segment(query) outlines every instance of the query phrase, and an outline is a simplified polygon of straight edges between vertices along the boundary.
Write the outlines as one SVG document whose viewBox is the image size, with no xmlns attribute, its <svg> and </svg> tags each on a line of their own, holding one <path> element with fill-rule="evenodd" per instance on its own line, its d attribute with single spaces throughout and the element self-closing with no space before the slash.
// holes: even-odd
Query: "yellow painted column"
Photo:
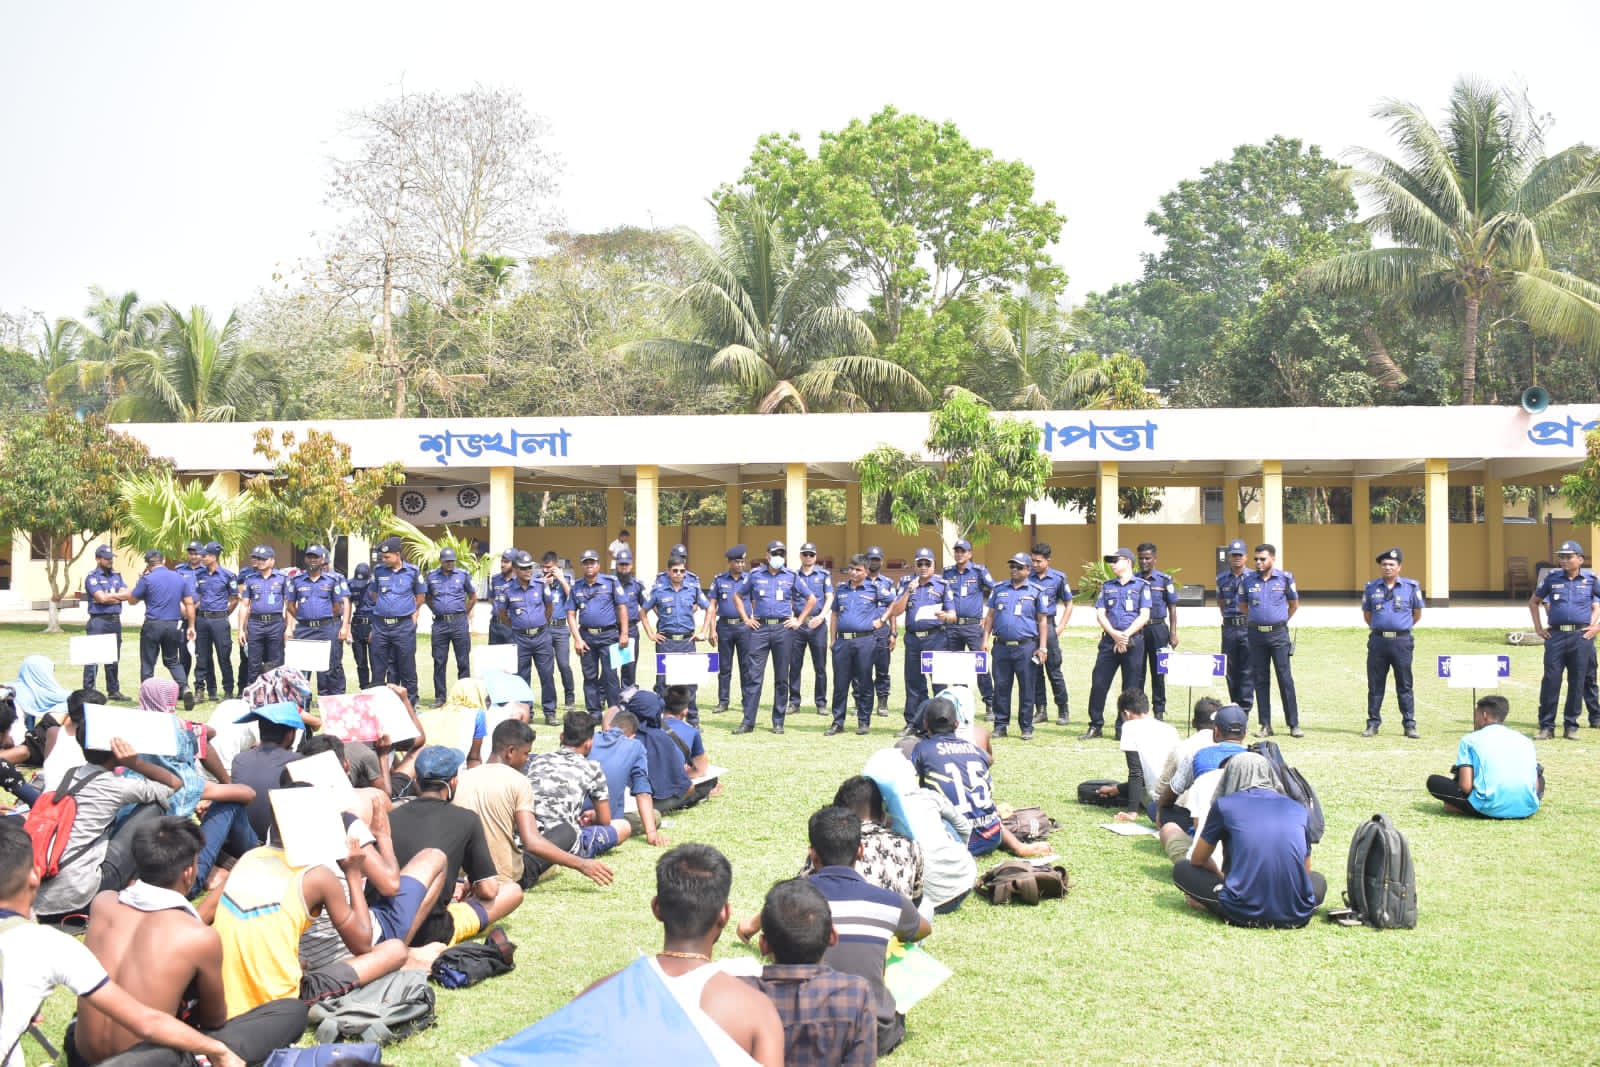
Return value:
<svg viewBox="0 0 1600 1067">
<path fill-rule="evenodd" d="M 238 471 L 222 471 L 216 477 L 216 482 L 231 496 L 238 496 L 241 491 L 241 479 Z"/>
<path fill-rule="evenodd" d="M 1284 560 L 1286 553 L 1283 538 L 1283 489 L 1281 461 L 1263 460 L 1263 486 L 1262 499 L 1263 541 L 1276 546 L 1279 560 L 1286 569 L 1293 570 L 1293 566 Z"/>
<path fill-rule="evenodd" d="M 1505 587 L 1506 561 L 1504 530 L 1504 511 L 1505 499 L 1503 482 L 1486 474 L 1484 481 L 1484 507 L 1487 530 L 1485 589 L 1491 591 L 1503 591 Z"/>
<path fill-rule="evenodd" d="M 790 463 L 786 465 L 785 496 L 786 535 L 785 540 L 789 553 L 790 566 L 798 566 L 800 544 L 805 542 L 808 525 L 807 520 L 808 493 L 807 488 L 807 467 L 805 463 Z"/>
<path fill-rule="evenodd" d="M 726 487 L 725 494 L 726 511 L 725 524 L 725 541 L 724 548 L 730 547 L 740 541 L 742 524 L 742 490 L 740 485 L 736 483 Z"/>
<path fill-rule="evenodd" d="M 1230 542 L 1240 536 L 1239 500 L 1240 478 L 1228 477 L 1223 480 L 1222 530 L 1224 543 Z"/>
<path fill-rule="evenodd" d="M 491 551 L 496 557 L 507 548 L 515 546 L 515 516 L 514 501 L 515 467 L 495 467 L 490 470 L 489 487 L 489 532 L 488 539 Z M 499 573 L 497 557 L 490 573 Z M 351 558 L 355 559 L 353 544 L 353 538 Z M 364 551 L 360 559 L 367 558 Z"/>
<path fill-rule="evenodd" d="M 1371 538 L 1371 519 L 1370 486 L 1366 480 L 1354 477 L 1351 481 L 1352 504 L 1351 502 L 1354 564 L 1353 572 L 1357 582 L 1363 585 L 1368 578 L 1376 574 L 1375 552 Z"/>
<path fill-rule="evenodd" d="M 865 550 L 862 544 L 862 494 L 859 482 L 852 482 L 845 487 L 846 505 L 845 544 L 842 557 L 836 561 L 835 572 L 842 570 L 849 556 Z"/>
<path fill-rule="evenodd" d="M 1099 547 L 1101 556 L 1112 554 L 1118 546 L 1120 516 L 1118 511 L 1119 489 L 1119 464 L 1115 461 L 1102 461 L 1099 465 L 1097 481 L 1097 515 L 1099 531 Z"/>
<path fill-rule="evenodd" d="M 659 467 L 655 465 L 639 465 L 636 469 L 635 491 L 636 495 L 636 529 L 633 537 L 635 562 L 634 573 L 641 581 L 651 581 L 661 569 L 662 558 L 659 543 L 659 502 L 660 480 Z"/>
<path fill-rule="evenodd" d="M 1448 462 L 1444 459 L 1427 459 L 1425 470 L 1425 536 L 1427 547 L 1424 593 L 1430 605 L 1444 606 L 1448 603 L 1450 590 L 1449 579 Z"/>
</svg>

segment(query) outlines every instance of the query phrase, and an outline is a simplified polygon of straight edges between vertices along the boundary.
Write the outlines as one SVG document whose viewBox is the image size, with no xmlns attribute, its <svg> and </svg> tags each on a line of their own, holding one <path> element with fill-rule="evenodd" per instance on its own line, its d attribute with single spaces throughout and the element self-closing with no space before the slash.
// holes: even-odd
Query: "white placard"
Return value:
<svg viewBox="0 0 1600 1067">
<path fill-rule="evenodd" d="M 326 791 L 317 788 L 270 789 L 269 798 L 288 864 L 297 867 L 336 863 L 348 856 L 347 836 L 340 813 L 330 802 Z"/>
<path fill-rule="evenodd" d="M 705 682 L 709 673 L 709 660 L 706 653 L 660 653 L 665 662 L 664 683 L 668 685 L 697 685 Z"/>
<path fill-rule="evenodd" d="M 172 713 L 135 709 L 114 709 L 91 704 L 85 706 L 85 728 L 84 748 L 110 751 L 115 737 L 124 740 L 138 753 L 146 755 L 173 756 L 178 755 L 177 724 Z"/>
<path fill-rule="evenodd" d="M 295 760 L 286 765 L 291 778 L 296 781 L 307 783 L 329 794 L 332 803 L 341 811 L 347 810 L 355 799 L 354 788 L 338 758 L 332 751 L 323 751 L 312 756 Z"/>
<path fill-rule="evenodd" d="M 471 653 L 475 675 L 481 677 L 489 670 L 498 670 L 511 674 L 517 673 L 518 663 L 518 646 L 512 643 L 494 645 L 474 646 Z"/>
<path fill-rule="evenodd" d="M 714 765 L 708 765 L 706 773 L 696 777 L 691 778 L 692 785 L 698 785 L 704 782 L 718 779 L 727 773 L 727 768 Z"/>
<path fill-rule="evenodd" d="M 942 610 L 942 605 L 936 604 L 928 604 L 918 608 L 914 615 L 914 621 L 925 622 L 932 622 L 939 621 L 938 617 Z"/>
<path fill-rule="evenodd" d="M 76 666 L 109 664 L 118 662 L 118 634 L 114 633 L 74 636 L 69 639 L 69 664 Z"/>
<path fill-rule="evenodd" d="M 932 668 L 929 680 L 935 685 L 964 685 L 975 689 L 977 685 L 976 653 L 968 651 L 955 652 L 945 651 L 932 652 Z"/>
<path fill-rule="evenodd" d="M 1449 688 L 1489 689 L 1496 688 L 1502 684 L 1499 675 L 1499 656 L 1492 655 L 1451 655 L 1449 666 L 1450 673 L 1447 684 Z"/>
<path fill-rule="evenodd" d="M 1167 685 L 1201 688 L 1210 687 L 1216 683 L 1214 655 L 1210 653 L 1189 653 L 1169 652 L 1166 661 L 1167 668 L 1165 677 Z"/>
<path fill-rule="evenodd" d="M 332 653 L 332 642 L 327 640 L 304 640 L 290 639 L 285 642 L 285 666 L 303 672 L 324 672 L 329 669 Z"/>
</svg>

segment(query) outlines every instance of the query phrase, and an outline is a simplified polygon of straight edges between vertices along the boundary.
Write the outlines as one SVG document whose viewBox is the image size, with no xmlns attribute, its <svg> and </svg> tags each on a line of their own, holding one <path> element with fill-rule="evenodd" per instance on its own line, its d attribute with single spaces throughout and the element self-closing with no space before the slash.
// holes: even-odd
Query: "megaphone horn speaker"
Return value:
<svg viewBox="0 0 1600 1067">
<path fill-rule="evenodd" d="M 1543 387 L 1533 386 L 1522 391 L 1520 402 L 1523 410 L 1531 414 L 1541 413 L 1549 407 L 1551 399 L 1549 394 Z"/>
</svg>

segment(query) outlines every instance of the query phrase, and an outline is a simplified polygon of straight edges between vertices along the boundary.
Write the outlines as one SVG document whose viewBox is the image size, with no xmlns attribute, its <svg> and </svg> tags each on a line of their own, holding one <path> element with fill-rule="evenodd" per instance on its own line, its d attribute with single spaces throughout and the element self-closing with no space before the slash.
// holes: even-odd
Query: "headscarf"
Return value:
<svg viewBox="0 0 1600 1067">
<path fill-rule="evenodd" d="M 138 706 L 140 710 L 170 713 L 175 710 L 180 694 L 180 688 L 174 680 L 152 677 L 141 683 L 138 696 Z"/>
<path fill-rule="evenodd" d="M 469 710 L 481 712 L 488 703 L 488 693 L 484 682 L 476 678 L 459 678 L 450 689 L 443 710 L 465 711 Z"/>
<path fill-rule="evenodd" d="M 1219 797 L 1244 790 L 1263 788 L 1283 792 L 1272 764 L 1266 757 L 1249 751 L 1231 756 L 1222 767 L 1222 778 L 1218 785 L 1215 796 Z"/>
<path fill-rule="evenodd" d="M 58 712 L 57 721 L 65 719 L 65 705 L 69 695 L 55 680 L 53 662 L 45 655 L 33 654 L 24 658 L 19 667 L 18 678 L 10 684 L 14 690 L 16 707 L 25 724 L 30 728 L 41 715 Z"/>
<path fill-rule="evenodd" d="M 243 691 L 242 696 L 251 708 L 289 701 L 294 703 L 302 714 L 308 709 L 311 701 L 312 691 L 307 679 L 297 670 L 286 667 L 277 667 L 263 673 Z"/>
</svg>

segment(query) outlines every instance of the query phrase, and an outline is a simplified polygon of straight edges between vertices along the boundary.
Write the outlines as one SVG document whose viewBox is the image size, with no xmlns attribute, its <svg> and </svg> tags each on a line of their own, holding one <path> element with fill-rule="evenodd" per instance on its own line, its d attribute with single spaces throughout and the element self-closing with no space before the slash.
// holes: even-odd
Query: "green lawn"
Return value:
<svg viewBox="0 0 1600 1067">
<path fill-rule="evenodd" d="M 1357 823 L 1380 811 L 1392 817 L 1412 842 L 1419 884 L 1419 927 L 1413 931 L 1348 930 L 1318 919 L 1300 932 L 1232 929 L 1185 908 L 1153 838 L 1124 839 L 1097 828 L 1105 813 L 1074 803 L 1077 781 L 1119 774 L 1124 762 L 1111 739 L 1079 744 L 1093 645 L 1087 636 L 1071 635 L 1064 649 L 1075 718 L 1072 728 L 1042 727 L 1034 741 L 998 741 L 997 790 L 1004 802 L 1042 805 L 1065 826 L 1052 840 L 1074 884 L 1066 901 L 998 910 L 978 900 L 938 922 L 926 947 L 957 974 L 914 1012 L 897 1063 L 1585 1063 L 1600 1060 L 1600 1037 L 1587 1013 L 1600 997 L 1600 893 L 1591 883 L 1600 867 L 1600 731 L 1540 745 L 1550 789 L 1543 810 L 1529 822 L 1504 824 L 1446 816 L 1421 787 L 1427 774 L 1449 769 L 1458 737 L 1470 728 L 1470 694 L 1446 689 L 1434 676 L 1433 657 L 1440 652 L 1505 652 L 1512 656 L 1512 727 L 1532 732 L 1541 653 L 1505 646 L 1499 633 L 1463 631 L 1425 633 L 1418 656 L 1420 741 L 1404 740 L 1391 693 L 1385 733 L 1365 741 L 1364 632 L 1302 629 L 1295 663 L 1306 739 L 1279 741 L 1317 788 L 1327 813 L 1327 836 L 1315 859 L 1335 898 L 1344 887 L 1345 848 Z M 520 949 L 515 973 L 462 992 L 440 992 L 440 1026 L 389 1051 L 388 1063 L 441 1066 L 513 1033 L 661 941 L 648 909 L 655 851 L 640 840 L 609 857 L 618 879 L 605 890 L 565 871 L 539 887 L 506 925 Z M 898 711 L 871 738 L 820 736 L 827 720 L 808 709 L 791 719 L 786 736 L 728 737 L 737 715 L 705 716 L 712 760 L 731 768 L 727 795 L 669 821 L 670 840 L 715 843 L 735 862 L 735 914 L 756 910 L 769 883 L 795 873 L 803 857 L 806 818 L 892 734 Z M 0 675 L 31 651 L 65 657 L 66 642 L 24 626 L 0 628 Z M 60 1034 L 70 1008 L 59 994 L 47 1013 L 47 1033 Z M 726 957 L 746 952 L 728 932 L 719 950 Z M 539 748 L 554 746 L 553 732 L 540 727 Z M 76 670 L 57 672 L 69 687 Z"/>
</svg>

